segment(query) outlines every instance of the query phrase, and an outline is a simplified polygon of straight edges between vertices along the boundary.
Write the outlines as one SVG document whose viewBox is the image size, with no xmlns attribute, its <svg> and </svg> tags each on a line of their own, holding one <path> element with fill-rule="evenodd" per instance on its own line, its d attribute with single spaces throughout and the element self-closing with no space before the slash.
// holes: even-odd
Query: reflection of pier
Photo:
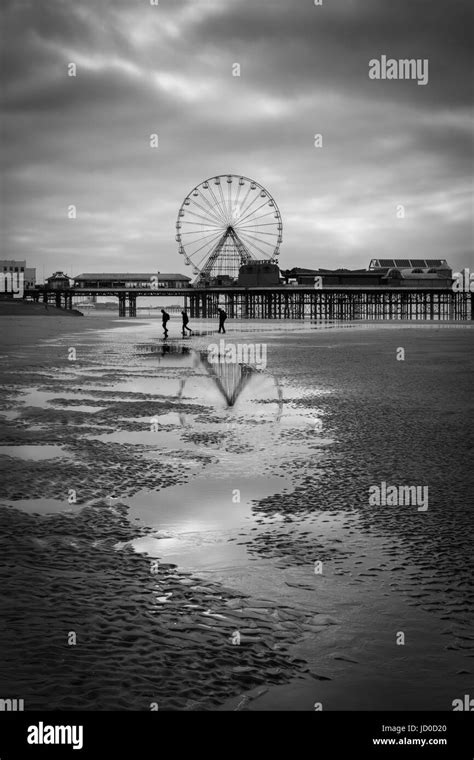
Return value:
<svg viewBox="0 0 474 760">
<path fill-rule="evenodd" d="M 304 286 L 283 286 L 267 288 L 224 287 L 218 288 L 162 288 L 155 290 L 148 288 L 139 289 L 115 288 L 71 288 L 59 290 L 46 287 L 25 290 L 25 297 L 66 308 L 72 308 L 74 297 L 95 296 L 117 297 L 119 317 L 137 317 L 137 297 L 168 296 L 182 298 L 191 318 L 216 318 L 218 305 L 225 309 L 230 319 L 299 319 L 322 320 L 474 320 L 474 294 L 467 292 L 454 292 L 450 289 L 390 288 L 369 288 L 345 287 L 314 289 Z"/>
</svg>

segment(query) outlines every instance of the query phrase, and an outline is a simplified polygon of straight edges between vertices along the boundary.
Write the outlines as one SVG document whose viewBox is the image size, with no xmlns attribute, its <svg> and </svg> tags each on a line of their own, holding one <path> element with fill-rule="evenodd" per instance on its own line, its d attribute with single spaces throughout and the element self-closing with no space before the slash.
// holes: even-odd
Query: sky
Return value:
<svg viewBox="0 0 474 760">
<path fill-rule="evenodd" d="M 29 266 L 36 266 L 39 280 L 59 269 L 71 275 L 95 271 L 180 272 L 187 275 L 175 238 L 177 213 L 185 197 L 195 185 L 217 174 L 245 175 L 264 185 L 279 206 L 284 229 L 279 258 L 280 267 L 363 268 L 375 257 L 446 258 L 455 269 L 474 265 L 472 213 L 472 2 L 468 0 L 323 0 L 320 6 L 309 0 L 161 0 L 155 6 L 148 0 L 6 0 L 4 8 L 3 181 L 2 258 L 26 259 Z M 370 79 L 368 62 L 384 55 L 394 59 L 428 59 L 428 84 L 411 79 Z M 152 134 L 158 134 L 158 148 L 149 145 Z M 76 207 L 76 219 L 68 218 L 69 206 Z M 74 62 L 77 76 L 67 76 Z"/>
</svg>

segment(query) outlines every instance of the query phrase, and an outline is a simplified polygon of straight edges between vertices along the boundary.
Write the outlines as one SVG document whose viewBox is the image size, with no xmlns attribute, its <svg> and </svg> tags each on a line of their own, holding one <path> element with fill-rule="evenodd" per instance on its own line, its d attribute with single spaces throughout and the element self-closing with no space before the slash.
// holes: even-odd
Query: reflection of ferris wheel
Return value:
<svg viewBox="0 0 474 760">
<path fill-rule="evenodd" d="M 181 205 L 176 225 L 176 239 L 179 245 L 179 253 L 184 256 L 185 264 L 192 267 L 198 281 L 224 275 L 235 278 L 241 265 L 257 260 L 276 262 L 282 237 L 282 221 L 276 202 L 264 187 L 247 177 L 232 175 L 220 175 L 204 181 L 191 190 Z"/>
<path fill-rule="evenodd" d="M 187 346 L 165 343 L 161 345 L 151 344 L 139 344 L 140 355 L 156 357 L 160 368 L 173 371 L 179 369 L 179 374 L 174 379 L 178 384 L 178 388 L 175 392 L 178 400 L 184 403 L 194 399 L 207 403 L 218 410 L 227 411 L 234 408 L 242 410 L 239 401 L 245 406 L 250 402 L 260 404 L 259 415 L 260 421 L 279 422 L 283 414 L 284 401 L 282 385 L 277 377 L 267 372 L 258 372 L 248 365 L 238 364 L 210 364 L 207 351 L 191 349 Z M 186 418 L 190 409 L 179 411 L 181 424 Z"/>
<path fill-rule="evenodd" d="M 283 411 L 283 391 L 278 378 L 268 373 L 257 372 L 247 365 L 237 364 L 213 364 L 209 363 L 206 352 L 202 351 L 198 354 L 193 351 L 193 369 L 203 369 L 211 381 L 211 385 L 206 388 L 206 384 L 203 374 L 194 378 L 190 375 L 181 378 L 177 398 L 183 400 L 185 393 L 185 386 L 187 386 L 191 397 L 198 392 L 201 401 L 204 397 L 211 403 L 218 405 L 224 403 L 224 409 L 228 410 L 237 406 L 239 399 L 245 403 L 251 401 L 255 403 L 262 402 L 268 409 L 267 418 L 263 409 L 259 411 L 260 421 L 280 421 Z M 276 415 L 273 405 L 277 406 Z M 216 388 L 219 393 L 215 394 Z"/>
</svg>

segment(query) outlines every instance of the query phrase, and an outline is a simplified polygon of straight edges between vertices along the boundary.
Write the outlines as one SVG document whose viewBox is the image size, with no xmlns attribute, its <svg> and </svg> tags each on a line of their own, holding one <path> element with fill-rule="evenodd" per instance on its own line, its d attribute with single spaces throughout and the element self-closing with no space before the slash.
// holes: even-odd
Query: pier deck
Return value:
<svg viewBox="0 0 474 760">
<path fill-rule="evenodd" d="M 333 288 L 313 289 L 303 286 L 286 286 L 267 288 L 224 287 L 218 288 L 85 288 L 53 289 L 46 286 L 25 291 L 25 297 L 66 308 L 73 308 L 74 299 L 90 296 L 108 296 L 118 298 L 118 312 L 120 317 L 136 317 L 138 297 L 182 297 L 191 318 L 216 317 L 218 305 L 225 309 L 229 318 L 254 319 L 365 320 L 474 320 L 474 294 L 469 292 L 455 292 L 450 289 L 392 288 Z"/>
</svg>

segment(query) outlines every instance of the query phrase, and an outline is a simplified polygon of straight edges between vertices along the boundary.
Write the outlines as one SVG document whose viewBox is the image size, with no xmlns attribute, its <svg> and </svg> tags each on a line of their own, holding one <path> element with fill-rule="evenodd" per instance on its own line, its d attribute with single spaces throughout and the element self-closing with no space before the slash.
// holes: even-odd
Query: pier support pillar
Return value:
<svg viewBox="0 0 474 760">
<path fill-rule="evenodd" d="M 137 299 L 136 295 L 130 294 L 129 297 L 129 307 L 128 311 L 129 313 L 129 317 L 136 317 L 136 299 Z"/>
<path fill-rule="evenodd" d="M 124 294 L 120 294 L 118 295 L 119 303 L 119 317 L 125 317 L 126 315 L 126 295 Z"/>
</svg>

